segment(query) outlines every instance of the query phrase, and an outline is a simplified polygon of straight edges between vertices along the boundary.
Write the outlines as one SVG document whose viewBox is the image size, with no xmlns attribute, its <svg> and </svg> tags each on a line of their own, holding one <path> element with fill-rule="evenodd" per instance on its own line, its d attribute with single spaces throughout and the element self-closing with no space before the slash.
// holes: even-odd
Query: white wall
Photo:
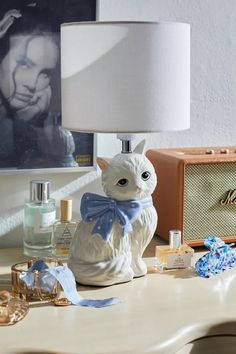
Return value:
<svg viewBox="0 0 236 354">
<path fill-rule="evenodd" d="M 147 142 L 147 147 L 231 145 L 235 145 L 236 135 L 235 122 L 236 110 L 236 0 L 230 0 L 100 0 L 99 9 L 99 20 L 123 20 L 178 21 L 191 23 L 191 129 L 185 132 L 163 133 L 146 136 Z M 60 197 L 71 195 L 74 202 L 74 217 L 79 218 L 79 203 L 81 195 L 85 190 L 101 193 L 100 181 L 96 172 L 83 175 L 74 173 L 40 174 L 20 174 L 0 175 L 0 247 L 5 247 L 22 244 L 22 209 L 24 201 L 28 196 L 29 181 L 34 178 L 49 178 L 52 182 L 53 195 L 59 201 Z M 98 139 L 98 154 L 106 156 L 113 156 L 121 147 L 113 135 L 109 136 L 100 135 Z"/>
<path fill-rule="evenodd" d="M 133 20 L 156 21 L 177 21 L 190 23 L 191 27 L 191 130 L 177 133 L 164 133 L 154 134 L 148 137 L 148 146 L 179 146 L 234 145 L 236 140 L 236 49 L 236 0 L 230 0 L 116 0 L 100 0 L 100 20 Z"/>
</svg>

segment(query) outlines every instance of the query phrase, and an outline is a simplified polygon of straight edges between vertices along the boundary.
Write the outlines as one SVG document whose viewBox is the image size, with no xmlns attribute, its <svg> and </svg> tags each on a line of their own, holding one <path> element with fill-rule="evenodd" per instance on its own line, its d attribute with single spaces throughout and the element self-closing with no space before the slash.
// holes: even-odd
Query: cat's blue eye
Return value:
<svg viewBox="0 0 236 354">
<path fill-rule="evenodd" d="M 144 181 L 145 179 L 145 181 L 149 179 L 151 175 L 151 173 L 147 171 L 143 172 L 141 176 Z"/>
<path fill-rule="evenodd" d="M 122 187 L 127 186 L 129 182 L 128 179 L 124 178 L 120 179 L 117 183 L 117 185 Z"/>
</svg>

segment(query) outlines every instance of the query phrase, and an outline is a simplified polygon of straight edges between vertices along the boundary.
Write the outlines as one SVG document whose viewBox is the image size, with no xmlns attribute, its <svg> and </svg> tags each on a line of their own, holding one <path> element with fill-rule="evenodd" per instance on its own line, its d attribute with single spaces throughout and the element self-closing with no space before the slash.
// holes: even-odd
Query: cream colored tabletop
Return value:
<svg viewBox="0 0 236 354">
<path fill-rule="evenodd" d="M 236 268 L 209 279 L 199 278 L 192 269 L 170 271 L 163 273 L 150 273 L 144 277 L 135 279 L 131 282 L 104 288 L 78 287 L 79 292 L 85 297 L 96 299 L 116 296 L 122 300 L 121 304 L 103 308 L 91 308 L 71 306 L 65 307 L 59 307 L 43 303 L 31 304 L 29 313 L 23 320 L 13 326 L 5 327 L 0 327 L 0 354 L 32 353 L 77 354 L 122 354 L 143 353 L 170 354 L 174 353 L 186 343 L 202 336 L 227 333 L 236 334 Z M 7 249 L 0 251 L 0 289 L 8 289 L 10 282 L 10 266 L 14 263 L 25 259 L 21 250 Z M 154 246 L 157 241 L 153 240 L 145 254 L 147 265 L 153 265 Z M 202 254 L 196 253 L 196 259 Z"/>
</svg>

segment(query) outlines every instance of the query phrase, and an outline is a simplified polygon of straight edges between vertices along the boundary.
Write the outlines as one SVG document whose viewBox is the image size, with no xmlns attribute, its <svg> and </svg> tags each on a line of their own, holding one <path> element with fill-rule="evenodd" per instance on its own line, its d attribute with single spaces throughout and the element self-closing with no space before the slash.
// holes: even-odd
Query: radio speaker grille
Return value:
<svg viewBox="0 0 236 354">
<path fill-rule="evenodd" d="M 213 163 L 211 164 L 207 164 L 185 165 L 184 198 L 184 224 L 183 231 L 185 241 L 192 240 L 205 239 L 211 235 L 216 235 L 222 237 L 235 237 L 236 233 L 236 204 L 225 205 L 221 205 L 220 200 L 225 200 L 227 196 L 228 191 L 236 188 L 236 163 Z"/>
</svg>

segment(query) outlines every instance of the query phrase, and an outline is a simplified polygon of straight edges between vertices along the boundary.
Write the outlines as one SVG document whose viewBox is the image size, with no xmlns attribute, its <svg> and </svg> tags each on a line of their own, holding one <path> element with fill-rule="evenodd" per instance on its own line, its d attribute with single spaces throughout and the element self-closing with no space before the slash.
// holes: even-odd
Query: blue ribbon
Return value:
<svg viewBox="0 0 236 354">
<path fill-rule="evenodd" d="M 49 268 L 43 260 L 37 260 L 30 269 L 20 275 L 21 280 L 25 282 L 25 283 L 28 288 L 33 290 L 35 285 L 34 282 L 34 272 L 37 271 L 39 272 L 38 276 L 39 282 L 39 288 L 43 291 L 51 292 L 58 281 L 62 287 L 66 297 L 73 305 L 99 308 L 117 304 L 122 303 L 119 299 L 114 297 L 100 300 L 85 299 L 77 292 L 75 279 L 73 273 L 68 267 L 64 266 L 58 266 Z"/>
<path fill-rule="evenodd" d="M 195 264 L 195 269 L 198 274 L 203 277 L 209 277 L 218 274 L 235 266 L 236 264 L 236 254 L 235 250 L 231 248 L 232 244 L 227 244 L 220 238 L 216 236 L 210 236 L 204 241 L 204 245 L 211 251 L 202 256 Z"/>
<path fill-rule="evenodd" d="M 82 198 L 81 202 L 81 206 L 80 210 L 82 219 L 86 222 L 91 222 L 97 220 L 92 230 L 92 234 L 100 234 L 102 238 L 106 241 L 108 240 L 114 222 L 118 221 L 121 227 L 121 235 L 123 236 L 128 233 L 133 232 L 132 223 L 137 219 L 142 208 L 153 206 L 151 196 L 141 200 L 118 201 L 108 197 L 101 196 L 93 193 L 85 193 Z"/>
</svg>

